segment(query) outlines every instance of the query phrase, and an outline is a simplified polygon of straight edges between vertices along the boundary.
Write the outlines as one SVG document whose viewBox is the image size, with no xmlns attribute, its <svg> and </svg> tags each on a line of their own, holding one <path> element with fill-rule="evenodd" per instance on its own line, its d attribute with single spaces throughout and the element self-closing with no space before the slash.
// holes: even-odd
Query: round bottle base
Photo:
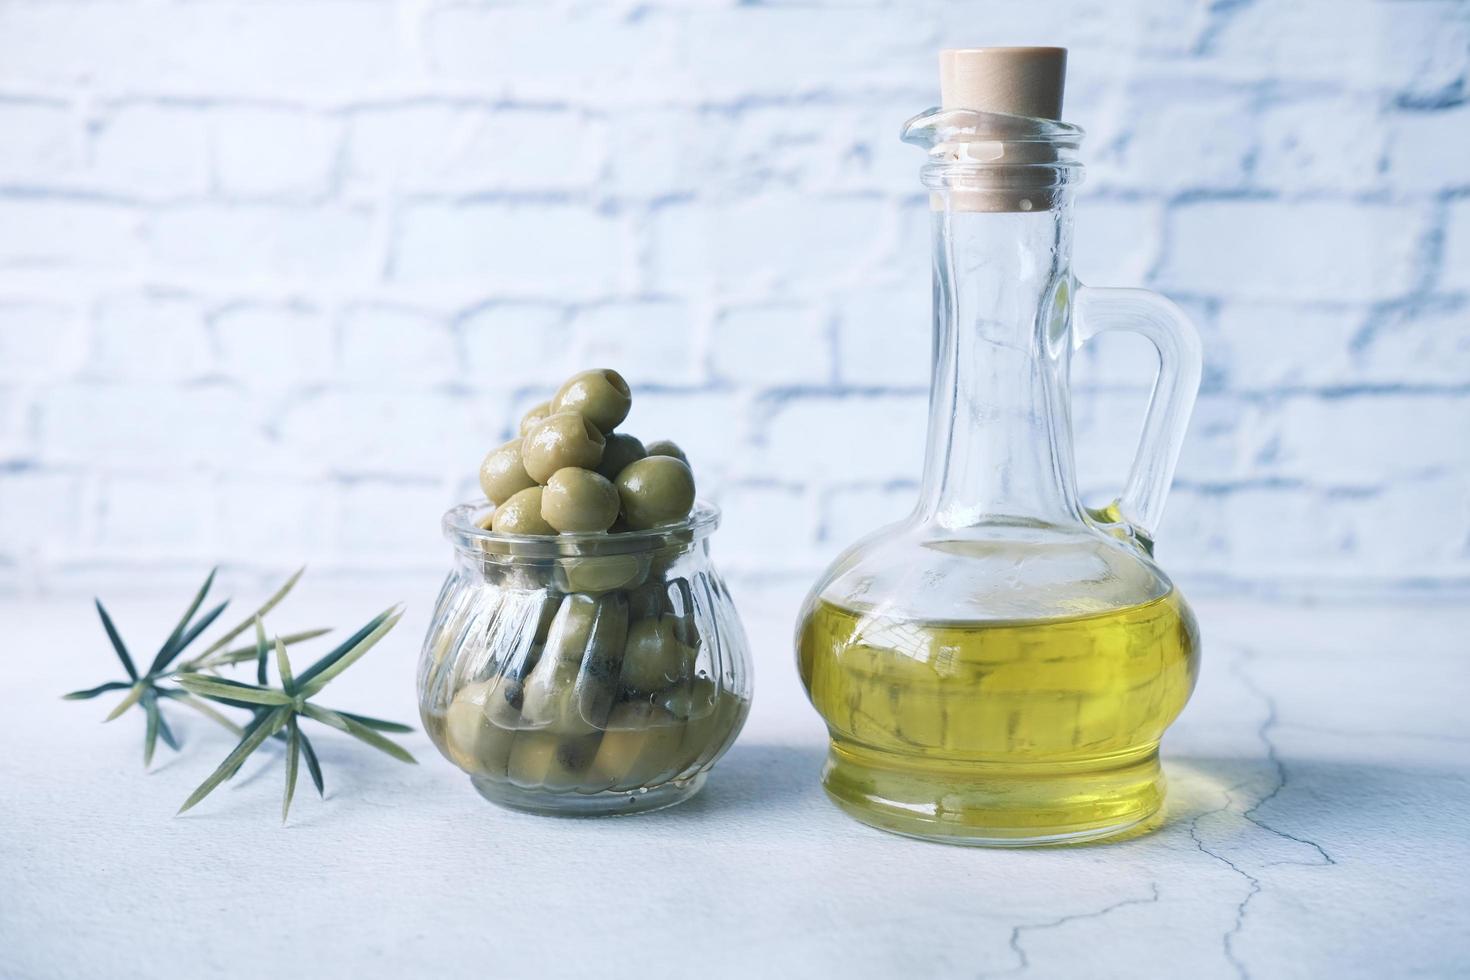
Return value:
<svg viewBox="0 0 1470 980">
<path fill-rule="evenodd" d="M 494 804 L 518 811 L 542 815 L 577 817 L 608 816 L 649 812 L 675 806 L 695 796 L 705 784 L 706 772 L 700 772 L 686 779 L 673 781 L 647 789 L 623 792 L 608 791 L 586 794 L 573 792 L 553 793 L 540 789 L 526 789 L 507 782 L 473 775 L 470 780 L 480 794 Z"/>
<path fill-rule="evenodd" d="M 1123 759 L 1052 765 L 959 764 L 921 766 L 914 760 L 833 743 L 823 775 L 824 790 L 844 812 L 870 826 L 900 835 L 960 845 L 1010 847 L 1088 842 L 1118 836 L 1137 827 L 1161 809 L 1166 785 L 1155 747 Z"/>
</svg>

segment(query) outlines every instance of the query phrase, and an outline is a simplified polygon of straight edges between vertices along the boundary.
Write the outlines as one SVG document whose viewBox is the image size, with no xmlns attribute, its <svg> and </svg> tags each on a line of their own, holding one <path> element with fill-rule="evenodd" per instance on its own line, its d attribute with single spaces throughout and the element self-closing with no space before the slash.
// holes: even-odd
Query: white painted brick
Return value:
<svg viewBox="0 0 1470 980">
<path fill-rule="evenodd" d="M 837 376 L 844 384 L 882 387 L 925 388 L 930 382 L 932 335 L 931 285 L 928 276 L 916 276 L 898 288 L 858 288 L 842 295 L 838 305 L 836 333 Z"/>
<path fill-rule="evenodd" d="M 564 308 L 546 303 L 510 303 L 495 305 L 472 311 L 459 324 L 466 354 L 466 365 L 469 381 L 474 387 L 508 390 L 524 386 L 538 386 L 546 390 L 531 402 L 548 399 L 559 384 L 578 368 L 570 327 Z"/>
<path fill-rule="evenodd" d="M 1159 51 L 1170 54 L 1185 53 L 1194 42 L 1208 15 L 1206 8 L 1187 3 L 1159 3 L 1154 0 L 1087 0 L 1042 4 L 1026 0 L 957 0 L 934 5 L 940 13 L 941 37 L 936 47 L 974 46 L 980 44 L 1004 45 L 1053 44 L 1070 48 L 1067 102 L 1084 99 L 1103 71 L 1130 67 L 1139 51 Z"/>
<path fill-rule="evenodd" d="M 631 239 L 620 218 L 579 205 L 543 204 L 506 204 L 498 203 L 422 204 L 407 209 L 394 247 L 391 271 L 393 279 L 416 283 L 469 282 L 484 290 L 496 289 L 523 295 L 528 291 L 586 296 L 607 293 L 628 279 L 633 258 Z"/>
<path fill-rule="evenodd" d="M 720 567 L 734 570 L 749 568 L 755 571 L 770 571 L 792 566 L 803 567 L 811 563 L 810 553 L 817 526 L 816 510 L 811 496 L 800 487 L 736 484 L 721 488 L 718 503 L 723 512 L 721 534 L 716 544 Z"/>
<path fill-rule="evenodd" d="M 1088 284 L 1102 286 L 1138 286 L 1145 283 L 1160 254 L 1164 211 L 1157 202 L 1096 199 L 1084 196 L 1076 203 L 1074 235 L 1074 268 L 1079 278 Z"/>
<path fill-rule="evenodd" d="M 1328 505 L 1322 494 L 1293 487 L 1252 488 L 1236 489 L 1223 498 L 1223 518 L 1231 531 L 1226 553 L 1231 568 L 1240 576 L 1270 578 L 1310 576 L 1315 569 L 1339 567 L 1352 557 L 1352 532 L 1346 515 Z"/>
<path fill-rule="evenodd" d="M 101 493 L 103 504 L 99 525 L 99 548 L 105 554 L 119 555 L 142 549 L 151 556 L 192 557 L 202 561 L 215 560 L 214 539 L 217 526 L 215 488 L 212 480 L 180 476 L 163 485 L 153 478 L 122 477 L 106 480 Z"/>
<path fill-rule="evenodd" d="M 75 112 L 65 105 L 21 102 L 0 102 L 0 180 L 37 186 L 52 186 L 63 183 L 81 168 L 83 160 L 83 130 L 81 121 Z"/>
<path fill-rule="evenodd" d="M 39 399 L 39 437 L 44 461 L 102 468 L 123 468 L 171 475 L 197 465 L 226 465 L 249 457 L 260 448 L 260 435 L 252 419 L 249 403 L 240 392 L 215 385 L 172 387 L 153 384 L 118 385 L 89 382 L 52 386 Z M 164 493 L 175 476 L 155 481 Z"/>
<path fill-rule="evenodd" d="M 1205 357 L 1222 366 L 1230 388 L 1242 391 L 1264 391 L 1278 388 L 1340 384 L 1354 377 L 1351 350 L 1355 333 L 1364 315 L 1339 308 L 1324 308 L 1278 303 L 1231 302 L 1223 305 Z"/>
<path fill-rule="evenodd" d="M 686 304 L 672 301 L 643 301 L 603 303 L 575 310 L 571 324 L 576 362 L 584 366 L 603 365 L 617 368 L 632 385 L 650 384 L 667 386 L 695 383 L 702 379 L 696 353 L 699 347 L 700 324 Z"/>
<path fill-rule="evenodd" d="M 259 108 L 228 108 L 213 112 L 211 132 L 215 188 L 225 196 L 248 198 L 312 198 L 325 193 L 331 187 L 341 135 L 340 123 L 316 114 L 290 110 Z"/>
<path fill-rule="evenodd" d="M 817 197 L 779 193 L 741 201 L 700 206 L 672 206 L 660 209 L 653 217 L 652 267 L 655 285 L 671 290 L 687 287 L 688 283 L 715 283 L 740 292 L 762 289 L 776 291 L 790 288 L 798 275 L 801 289 L 857 279 L 881 250 L 889 216 L 881 201 L 866 197 Z"/>
<path fill-rule="evenodd" d="M 1196 483 L 1239 482 L 1257 473 L 1263 459 L 1269 455 L 1276 431 L 1267 409 L 1226 393 L 1206 393 L 1198 397 L 1176 471 L 1176 481 Z M 1125 466 L 1131 461 L 1138 433 L 1136 428 L 1126 433 L 1125 444 L 1121 448 Z M 1143 400 L 1136 396 L 1128 396 L 1129 404 L 1141 405 Z M 1115 494 L 1120 484 L 1113 484 Z"/>
<path fill-rule="evenodd" d="M 72 269 L 111 272 L 129 269 L 136 265 L 139 257 L 139 215 L 128 207 L 105 203 L 36 198 L 20 200 L 0 200 L 0 268 L 25 269 Z"/>
<path fill-rule="evenodd" d="M 364 109 L 352 114 L 344 174 L 350 186 L 388 186 L 408 191 L 434 193 L 513 190 L 565 190 L 589 187 L 600 173 L 607 125 L 573 112 L 545 109 L 487 109 L 454 105 L 413 103 Z"/>
<path fill-rule="evenodd" d="M 401 385 L 445 383 L 459 376 L 460 366 L 457 345 L 447 324 L 429 313 L 409 308 L 379 305 L 354 306 L 343 313 L 340 334 L 341 372 L 333 378 L 346 385 L 391 383 Z"/>
<path fill-rule="evenodd" d="M 920 473 L 927 422 L 927 397 L 918 394 L 854 397 L 831 395 L 791 398 L 777 405 L 767 425 L 765 440 L 757 454 L 762 470 L 786 479 L 825 482 L 916 480 Z"/>
<path fill-rule="evenodd" d="M 1331 302 L 1380 300 L 1402 295 L 1413 288 L 1418 239 L 1425 225 L 1421 210 L 1407 207 L 1339 202 L 1294 203 L 1234 200 L 1192 204 L 1172 210 L 1169 222 L 1169 247 L 1159 280 L 1164 288 L 1208 295 L 1232 295 L 1252 298 L 1318 300 Z"/>
<path fill-rule="evenodd" d="M 1454 201 L 1448 208 L 1447 228 L 1444 235 L 1443 252 L 1439 281 L 1443 287 L 1461 292 L 1470 292 L 1470 198 Z"/>
<path fill-rule="evenodd" d="M 830 349 L 828 324 L 818 312 L 808 307 L 784 306 L 741 307 L 727 310 L 716 321 L 711 343 L 712 364 L 717 378 L 750 385 L 819 384 L 830 380 L 833 357 Z"/>
<path fill-rule="evenodd" d="M 1420 579 L 1464 575 L 1470 568 L 1470 483 L 1462 474 L 1451 477 L 1395 483 L 1377 492 L 1344 500 L 1340 507 L 1350 529 L 1354 551 L 1372 562 L 1365 570 L 1382 577 L 1397 575 Z"/>
<path fill-rule="evenodd" d="M 47 4 L 5 4 L 0 10 L 0 80 L 36 84 L 91 86 L 102 89 L 262 95 L 296 94 L 319 98 L 369 89 L 407 76 L 410 49 L 393 6 L 324 0 L 271 0 L 257 4 L 211 3 L 174 8 L 148 5 L 100 4 L 79 15 L 75 9 Z"/>
<path fill-rule="evenodd" d="M 23 553 L 40 553 L 40 557 L 55 557 L 59 551 L 76 547 L 81 536 L 81 523 L 78 519 L 82 501 L 82 479 L 74 474 L 25 469 L 13 470 L 0 470 L 0 551 L 12 556 Z"/>
<path fill-rule="evenodd" d="M 360 277 L 370 269 L 372 218 L 364 209 L 334 206 L 306 209 L 274 206 L 244 207 L 207 205 L 159 211 L 151 217 L 146 238 L 153 263 L 167 274 L 191 274 L 237 282 L 254 280 L 318 283 Z"/>
<path fill-rule="evenodd" d="M 1394 186 L 1416 191 L 1435 192 L 1448 189 L 1463 190 L 1470 187 L 1470 105 L 1463 105 L 1453 109 L 1396 113 L 1387 120 L 1388 157 L 1388 178 Z"/>
<path fill-rule="evenodd" d="M 747 8 L 710 8 L 689 10 L 683 48 L 692 62 L 689 68 L 701 91 L 716 99 L 747 98 L 751 95 L 779 96 L 876 89 L 921 90 L 934 86 L 935 23 L 927 11 L 896 7 L 876 8 L 849 7 L 840 13 L 840 29 L 834 29 L 834 13 L 817 8 L 760 6 Z"/>
<path fill-rule="evenodd" d="M 1111 115 L 1108 133 L 1091 126 L 1083 148 L 1087 180 L 1083 191 L 1119 189 L 1164 194 L 1199 188 L 1231 188 L 1243 186 L 1256 143 L 1258 127 L 1244 95 L 1204 93 L 1187 89 L 1174 93 L 1162 82 L 1128 94 Z"/>
<path fill-rule="evenodd" d="M 220 366 L 226 374 L 252 386 L 266 389 L 321 380 L 330 372 L 333 359 L 333 337 L 329 321 L 319 310 L 299 305 L 248 305 L 228 308 L 212 316 L 211 328 L 220 352 Z"/>
<path fill-rule="evenodd" d="M 1410 311 L 1378 321 L 1355 334 L 1352 341 L 1353 368 L 1348 376 L 1370 383 L 1417 385 L 1439 384 L 1464 386 L 1470 383 L 1470 306 L 1458 304 L 1446 307 Z"/>
<path fill-rule="evenodd" d="M 0 299 L 0 380 L 46 380 L 65 374 L 79 365 L 84 357 L 84 333 L 75 311 L 65 305 L 51 302 Z"/>
<path fill-rule="evenodd" d="M 199 300 L 186 294 L 156 289 L 103 294 L 95 304 L 88 373 L 105 379 L 169 382 L 194 380 L 208 374 L 215 362 Z"/>
<path fill-rule="evenodd" d="M 1470 465 L 1470 399 L 1455 396 L 1406 394 L 1329 398 L 1299 397 L 1285 400 L 1275 415 L 1276 436 L 1274 457 L 1263 461 L 1262 470 L 1285 477 L 1346 486 L 1373 487 L 1388 478 L 1404 478 L 1462 472 Z"/>
<path fill-rule="evenodd" d="M 107 189 L 165 199 L 200 197 L 208 190 L 209 149 L 207 116 L 203 110 L 192 107 L 140 103 L 123 105 L 105 113 L 92 127 L 90 180 Z"/>
<path fill-rule="evenodd" d="M 416 479 L 447 479 L 456 474 L 476 470 L 485 453 L 498 441 L 494 429 L 485 421 L 486 409 L 475 400 L 441 392 L 403 392 L 379 388 L 370 390 L 333 391 L 301 399 L 288 407 L 279 424 L 280 439 L 292 449 L 297 475 L 343 475 L 356 478 L 383 475 Z"/>
<path fill-rule="evenodd" d="M 339 518 L 329 489 L 321 482 L 295 480 L 283 477 L 259 477 L 242 474 L 232 474 L 220 482 L 217 495 L 219 508 L 217 533 L 219 547 L 234 555 L 249 555 L 252 563 L 296 567 L 321 558 L 335 543 Z"/>
<path fill-rule="evenodd" d="M 660 11 L 648 10 L 637 13 L 609 5 L 579 8 L 550 20 L 536 7 L 498 6 L 445 6 L 429 11 L 423 26 L 428 63 L 433 72 L 450 80 L 470 82 L 488 95 L 535 99 L 549 98 L 596 102 L 643 96 L 667 99 L 676 52 L 674 19 Z"/>
<path fill-rule="evenodd" d="M 443 513 L 453 502 L 447 498 L 443 487 L 432 483 L 361 481 L 343 487 L 336 502 L 340 514 L 338 545 L 341 552 L 370 566 L 409 562 L 448 568 L 451 561 L 449 546 L 443 540 L 439 522 Z M 385 520 L 383 515 L 395 515 L 395 519 Z"/>
<path fill-rule="evenodd" d="M 1261 116 L 1262 143 L 1255 167 L 1255 183 L 1270 189 L 1294 192 L 1358 191 L 1382 185 L 1387 146 L 1377 97 L 1360 93 L 1331 99 L 1293 102 L 1268 108 Z"/>
<path fill-rule="evenodd" d="M 911 513 L 918 501 L 918 473 L 909 478 L 913 482 L 898 482 L 885 486 L 840 488 L 825 495 L 820 535 L 824 557 L 835 557 L 836 553 L 883 526 L 899 521 Z"/>
</svg>

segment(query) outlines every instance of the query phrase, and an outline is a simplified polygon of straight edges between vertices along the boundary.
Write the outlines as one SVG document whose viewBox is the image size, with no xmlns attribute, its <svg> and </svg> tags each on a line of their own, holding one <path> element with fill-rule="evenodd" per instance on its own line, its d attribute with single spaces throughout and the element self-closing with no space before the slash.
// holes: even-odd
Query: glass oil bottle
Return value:
<svg viewBox="0 0 1470 980">
<path fill-rule="evenodd" d="M 1072 194 L 1080 178 L 1080 128 L 1059 121 L 1066 51 L 1052 48 L 946 50 L 941 56 L 943 105 L 909 121 L 903 138 L 929 152 L 921 178 L 930 191 L 934 269 L 934 359 L 926 460 L 918 503 L 909 518 L 869 535 L 842 554 L 814 587 L 801 616 L 797 638 L 799 673 L 831 736 L 823 786 L 844 811 L 869 824 L 906 835 L 970 844 L 1021 845 L 1094 839 L 1124 832 L 1159 810 L 1165 790 L 1157 752 L 1163 732 L 1184 707 L 1197 677 L 1200 634 L 1189 606 L 1154 560 L 1152 544 L 1202 370 L 1197 333 L 1175 305 L 1143 290 L 1083 287 L 1071 271 Z M 1121 497 L 1099 512 L 1084 508 L 1076 492 L 1068 384 L 1071 353 L 1093 335 L 1115 329 L 1144 334 L 1159 352 L 1159 371 L 1137 455 Z"/>
</svg>

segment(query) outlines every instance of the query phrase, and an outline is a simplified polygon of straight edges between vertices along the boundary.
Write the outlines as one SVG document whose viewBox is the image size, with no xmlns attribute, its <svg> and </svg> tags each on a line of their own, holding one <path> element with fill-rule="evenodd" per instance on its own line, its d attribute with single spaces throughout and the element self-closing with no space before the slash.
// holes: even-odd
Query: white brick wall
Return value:
<svg viewBox="0 0 1470 980">
<path fill-rule="evenodd" d="M 1165 564 L 1194 589 L 1470 591 L 1470 3 L 1447 0 L 1257 0 L 1249 4 L 1154 0 L 742 3 L 731 0 L 455 2 L 451 0 L 124 0 L 79 4 L 12 0 L 0 5 L 0 591 L 144 590 L 223 560 L 229 576 L 255 582 L 305 559 L 336 580 L 433 579 L 447 562 L 436 521 L 445 504 L 473 493 L 477 461 L 561 375 L 591 363 L 621 367 L 641 389 L 632 430 L 684 441 L 727 517 L 717 548 L 737 584 L 766 579 L 797 589 L 844 543 L 907 508 L 919 474 L 929 355 L 927 223 L 916 152 L 895 139 L 902 120 L 935 101 L 934 50 L 962 43 L 1063 43 L 1073 48 L 1067 117 L 1089 128 L 1076 263 L 1086 280 L 1163 289 L 1198 317 L 1207 345 L 1207 378 L 1160 546 Z M 1075 416 L 1082 481 L 1095 500 L 1122 479 L 1149 376 L 1138 346 L 1106 337 L 1079 357 Z"/>
</svg>

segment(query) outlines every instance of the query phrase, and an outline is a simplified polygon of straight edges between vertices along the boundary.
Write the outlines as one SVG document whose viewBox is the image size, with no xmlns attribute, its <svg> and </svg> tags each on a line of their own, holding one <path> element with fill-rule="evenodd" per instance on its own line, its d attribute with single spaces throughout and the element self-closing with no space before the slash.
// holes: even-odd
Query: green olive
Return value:
<svg viewBox="0 0 1470 980">
<path fill-rule="evenodd" d="M 627 630 L 627 640 L 622 663 L 621 681 L 625 689 L 636 691 L 656 691 L 677 683 L 686 676 L 694 658 L 694 651 L 677 641 L 673 622 L 667 617 L 636 620 Z"/>
<path fill-rule="evenodd" d="M 535 667 L 526 678 L 521 709 L 524 720 L 530 726 L 545 728 L 564 734 L 582 734 L 601 727 L 612 704 L 615 686 L 611 679 L 621 669 L 612 665 L 620 661 L 627 634 L 627 605 L 618 593 L 602 598 L 573 594 L 564 599 L 552 624 L 546 647 Z"/>
<path fill-rule="evenodd" d="M 649 581 L 628 591 L 628 596 L 630 619 L 635 620 L 657 618 L 664 613 L 666 600 L 664 595 L 665 583 L 658 581 Z"/>
<path fill-rule="evenodd" d="M 556 471 L 547 482 L 541 497 L 542 516 L 548 524 L 563 533 L 605 532 L 613 523 L 619 514 L 620 498 L 618 491 L 608 479 L 591 470 L 574 467 L 567 467 Z"/>
<path fill-rule="evenodd" d="M 630 703 L 617 706 L 611 714 L 588 778 L 616 790 L 630 790 L 660 782 L 672 774 L 680 757 L 683 726 L 663 708 L 647 703 Z"/>
<path fill-rule="evenodd" d="M 532 407 L 521 418 L 518 429 L 520 435 L 524 436 L 541 421 L 552 413 L 549 401 L 544 401 Z"/>
<path fill-rule="evenodd" d="M 451 759 L 464 770 L 483 775 L 504 775 L 514 734 L 492 721 L 491 713 L 500 713 L 506 706 L 503 687 L 511 682 L 504 678 L 469 683 L 458 691 L 445 713 L 445 740 Z"/>
<path fill-rule="evenodd" d="M 689 465 L 688 458 L 681 448 L 674 442 L 670 440 L 656 440 L 647 444 L 646 449 L 646 456 L 666 456 L 675 458 Z"/>
<path fill-rule="evenodd" d="M 695 499 L 694 479 L 687 464 L 669 456 L 651 456 L 634 462 L 622 470 L 615 481 L 621 500 L 623 517 L 629 529 L 637 531 L 679 522 L 689 515 Z"/>
<path fill-rule="evenodd" d="M 627 417 L 631 407 L 631 393 L 627 383 L 618 372 L 610 369 L 597 369 L 578 373 L 563 384 L 552 401 L 552 411 L 556 413 L 569 411 L 581 414 L 605 433 L 610 432 Z"/>
<path fill-rule="evenodd" d="M 647 578 L 649 562 L 646 556 L 639 554 L 575 557 L 556 559 L 557 567 L 553 579 L 554 584 L 563 591 L 571 593 L 602 594 L 616 589 L 635 588 Z"/>
<path fill-rule="evenodd" d="M 492 530 L 497 533 L 527 535 L 555 535 L 557 531 L 542 518 L 541 511 L 543 489 L 537 485 L 518 492 L 497 507 L 493 515 Z"/>
<path fill-rule="evenodd" d="M 643 445 L 635 436 L 619 433 L 614 433 L 606 435 L 606 443 L 601 462 L 596 471 L 608 479 L 612 480 L 629 464 L 648 455 Z"/>
<path fill-rule="evenodd" d="M 606 440 L 602 432 L 586 418 L 576 412 L 562 412 L 550 415 L 533 426 L 523 440 L 522 457 L 525 470 L 538 483 L 544 485 L 557 470 L 569 467 L 595 469 L 601 460 Z"/>
<path fill-rule="evenodd" d="M 524 468 L 521 455 L 522 440 L 517 438 L 491 451 L 485 458 L 481 466 L 479 476 L 481 486 L 486 496 L 492 503 L 500 504 L 518 492 L 537 485 Z"/>
</svg>

